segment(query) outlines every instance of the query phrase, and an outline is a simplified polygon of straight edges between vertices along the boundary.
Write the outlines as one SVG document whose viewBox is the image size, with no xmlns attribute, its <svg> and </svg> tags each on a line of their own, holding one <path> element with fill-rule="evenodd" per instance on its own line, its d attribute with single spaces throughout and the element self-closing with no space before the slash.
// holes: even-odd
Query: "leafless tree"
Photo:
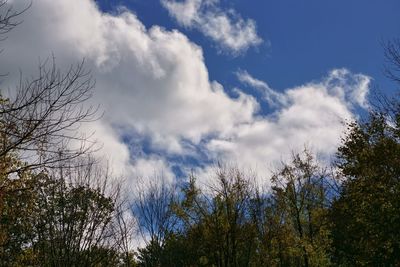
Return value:
<svg viewBox="0 0 400 267">
<path fill-rule="evenodd" d="M 176 223 L 176 219 L 173 213 L 171 204 L 173 204 L 175 196 L 175 187 L 167 184 L 164 177 L 160 176 L 146 182 L 142 180 L 137 183 L 137 197 L 132 206 L 132 211 L 138 222 L 138 229 L 143 238 L 148 242 L 154 242 L 159 245 L 162 245 L 167 234 L 173 230 Z M 149 236 L 151 240 L 147 240 Z"/>
<path fill-rule="evenodd" d="M 385 49 L 385 56 L 388 64 L 387 65 L 385 69 L 385 73 L 387 77 L 398 83 L 400 83 L 400 39 L 395 39 L 391 41 L 389 41 L 384 45 Z"/>
<path fill-rule="evenodd" d="M 79 128 L 82 123 L 92 121 L 96 118 L 97 107 L 85 106 L 87 100 L 91 97 L 94 84 L 91 74 L 84 69 L 84 61 L 71 67 L 64 73 L 57 69 L 54 58 L 51 62 L 47 61 L 40 65 L 37 77 L 30 80 L 21 79 L 19 85 L 15 91 L 10 93 L 10 98 L 0 102 L 0 134 L 2 143 L 0 145 L 0 158 L 10 153 L 18 153 L 22 161 L 26 162 L 25 166 L 20 166 L 10 169 L 7 173 L 18 172 L 24 169 L 33 169 L 41 167 L 55 167 L 57 162 L 74 159 L 93 149 L 93 143 L 89 141 L 89 136 L 79 132 Z"/>
<path fill-rule="evenodd" d="M 130 211 L 132 210 L 130 208 L 127 204 L 130 202 L 121 201 L 116 207 L 116 213 L 114 221 L 115 236 L 113 237 L 116 239 L 115 243 L 118 250 L 122 254 L 121 258 L 124 259 L 125 266 L 132 266 L 131 262 L 133 258 L 133 253 L 134 249 L 132 246 L 132 242 L 135 237 L 135 233 L 137 229 L 137 225 L 135 220 Z"/>
<path fill-rule="evenodd" d="M 370 102 L 371 102 L 370 116 L 376 118 L 381 117 L 391 121 L 394 123 L 397 119 L 398 115 L 396 115 L 400 109 L 399 95 L 398 91 L 395 95 L 388 95 L 378 90 L 372 90 L 373 94 Z M 393 39 L 393 40 L 385 42 L 381 45 L 384 47 L 384 53 L 386 60 L 386 64 L 384 68 L 384 75 L 391 80 L 400 85 L 400 39 Z M 357 124 L 351 123 L 349 128 L 353 128 Z"/>
<path fill-rule="evenodd" d="M 93 143 L 89 142 L 89 136 L 79 133 L 78 129 L 81 123 L 94 120 L 97 108 L 85 105 L 87 101 L 91 96 L 94 83 L 90 73 L 84 69 L 84 60 L 62 72 L 57 68 L 54 57 L 39 65 L 38 74 L 34 77 L 26 79 L 21 74 L 19 84 L 14 89 L 8 89 L 7 99 L 3 88 L 0 89 L 0 158 L 3 159 L 16 154 L 23 163 L 8 169 L 3 175 L 20 172 L 25 169 L 33 169 L 41 167 L 54 167 L 57 162 L 76 158 L 93 149 Z M 8 0 L 0 0 L 0 37 L 0 41 L 5 38 L 6 34 L 23 21 L 19 17 L 30 8 L 31 3 L 27 2 L 26 7 L 16 10 Z"/>
<path fill-rule="evenodd" d="M 24 9 L 20 10 L 15 10 L 8 2 L 8 0 L 0 0 L 0 35 L 6 34 L 19 24 L 22 22 L 18 18 L 19 16 L 27 10 L 28 10 L 31 5 L 32 4 L 28 4 Z"/>
</svg>

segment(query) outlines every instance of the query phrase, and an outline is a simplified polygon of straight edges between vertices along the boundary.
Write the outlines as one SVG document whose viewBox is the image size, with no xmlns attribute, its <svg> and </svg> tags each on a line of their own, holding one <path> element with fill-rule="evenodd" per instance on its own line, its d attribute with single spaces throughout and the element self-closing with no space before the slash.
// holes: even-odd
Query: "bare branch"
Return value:
<svg viewBox="0 0 400 267">
<path fill-rule="evenodd" d="M 97 119 L 98 107 L 84 105 L 92 95 L 94 84 L 91 74 L 84 69 L 84 60 L 79 64 L 72 66 L 64 73 L 56 68 L 54 56 L 51 62 L 47 61 L 40 65 L 38 76 L 31 80 L 21 81 L 14 95 L 9 99 L 0 103 L 0 134 L 2 142 L 0 146 L 0 158 L 12 152 L 17 153 L 27 161 L 25 168 L 52 167 L 56 162 L 75 158 L 94 149 L 94 143 L 90 141 L 90 137 L 78 131 L 82 123 L 89 122 Z M 22 167 L 15 169 L 11 169 L 9 173 L 20 171 Z"/>
</svg>

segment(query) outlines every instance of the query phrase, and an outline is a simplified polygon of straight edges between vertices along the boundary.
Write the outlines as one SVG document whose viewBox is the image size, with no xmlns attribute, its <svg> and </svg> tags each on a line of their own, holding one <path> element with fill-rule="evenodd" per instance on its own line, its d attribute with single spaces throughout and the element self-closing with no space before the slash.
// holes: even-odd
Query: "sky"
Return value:
<svg viewBox="0 0 400 267">
<path fill-rule="evenodd" d="M 397 12 L 400 4 L 397 0 L 382 1 L 364 0 L 347 1 L 343 0 L 333 1 L 294 1 L 284 0 L 280 1 L 240 0 L 220 0 L 218 6 L 227 11 L 232 8 L 244 19 L 252 19 L 256 24 L 258 36 L 264 40 L 262 44 L 237 57 L 228 57 L 226 51 L 217 50 L 218 44 L 212 42 L 197 30 L 183 27 L 171 18 L 159 0 L 142 1 L 138 0 L 100 0 L 99 4 L 103 11 L 115 10 L 116 6 L 123 5 L 131 9 L 148 28 L 154 25 L 160 25 L 168 29 L 178 29 L 203 48 L 206 58 L 206 63 L 212 79 L 227 82 L 231 82 L 230 74 L 238 68 L 245 68 L 258 77 L 268 80 L 270 85 L 280 91 L 321 77 L 331 69 L 345 67 L 374 77 L 381 84 L 386 84 L 386 80 L 382 74 L 382 66 L 384 62 L 382 50 L 382 42 L 398 37 L 400 33 L 399 20 Z"/>
<path fill-rule="evenodd" d="M 369 0 L 337 1 L 239 0 L 33 0 L 32 5 L 22 16 L 21 24 L 11 31 L 2 43 L 0 72 L 9 74 L 1 83 L 2 88 L 14 88 L 21 72 L 25 77 L 34 77 L 39 63 L 54 55 L 58 67 L 62 70 L 85 59 L 87 68 L 92 72 L 96 85 L 90 104 L 99 105 L 104 114 L 101 119 L 88 125 L 83 125 L 81 130 L 92 133 L 102 147 L 96 156 L 109 160 L 114 172 L 133 184 L 137 177 L 150 178 L 162 174 L 170 183 L 185 180 L 189 173 L 196 173 L 201 184 L 212 183 L 212 172 L 217 162 L 236 165 L 253 171 L 268 185 L 271 172 L 279 163 L 288 159 L 293 151 L 298 152 L 308 146 L 322 162 L 332 161 L 345 129 L 344 123 L 358 118 L 368 110 L 371 92 L 375 87 L 387 94 L 395 93 L 395 85 L 386 79 L 383 74 L 385 61 L 382 44 L 400 36 L 400 2 L 395 0 L 377 1 Z M 26 0 L 8 0 L 15 9 L 20 9 L 31 2 Z"/>
</svg>

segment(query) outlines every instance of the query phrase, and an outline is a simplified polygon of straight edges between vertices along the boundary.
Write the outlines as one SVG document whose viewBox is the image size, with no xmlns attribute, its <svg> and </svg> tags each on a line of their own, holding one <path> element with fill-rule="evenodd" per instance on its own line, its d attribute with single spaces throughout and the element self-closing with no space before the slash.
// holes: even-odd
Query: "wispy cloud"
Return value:
<svg viewBox="0 0 400 267">
<path fill-rule="evenodd" d="M 345 97 L 350 98 L 349 101 L 360 106 L 365 109 L 369 107 L 368 97 L 370 86 L 370 82 L 372 78 L 365 75 L 359 74 L 353 74 L 348 70 L 344 68 L 332 70 L 329 77 L 327 78 L 326 83 L 330 85 L 335 90 L 340 91 L 343 99 Z M 341 92 L 343 87 L 347 88 L 347 92 Z"/>
<path fill-rule="evenodd" d="M 162 5 L 166 8 L 171 16 L 175 18 L 178 23 L 185 27 L 197 29 L 198 30 L 218 44 L 221 49 L 235 55 L 239 54 L 244 52 L 253 46 L 255 47 L 261 44 L 264 41 L 257 35 L 256 24 L 252 19 L 244 19 L 233 9 L 225 10 L 219 7 L 219 0 L 187 0 L 183 1 L 167 0 L 161 0 Z"/>
<path fill-rule="evenodd" d="M 276 107 L 278 105 L 285 104 L 287 101 L 286 97 L 282 94 L 270 88 L 270 86 L 265 82 L 255 78 L 248 73 L 249 72 L 242 70 L 240 70 L 236 72 L 237 79 L 244 84 L 254 88 L 258 90 L 263 96 L 266 101 L 272 106 Z"/>
</svg>

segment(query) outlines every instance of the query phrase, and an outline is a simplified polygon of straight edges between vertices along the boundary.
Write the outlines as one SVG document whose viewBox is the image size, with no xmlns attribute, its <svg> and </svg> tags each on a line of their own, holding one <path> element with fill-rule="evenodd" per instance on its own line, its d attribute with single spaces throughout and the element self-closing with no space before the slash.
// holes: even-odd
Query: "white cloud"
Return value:
<svg viewBox="0 0 400 267">
<path fill-rule="evenodd" d="M 98 141 L 97 146 L 99 149 L 95 149 L 95 156 L 111 167 L 111 171 L 113 176 L 127 178 L 133 175 L 133 171 L 130 158 L 129 149 L 125 144 L 121 142 L 119 136 L 113 130 L 109 124 L 104 123 L 101 121 L 96 121 L 89 124 L 82 125 L 81 130 L 92 134 L 92 140 Z"/>
<path fill-rule="evenodd" d="M 235 10 L 223 10 L 218 7 L 219 0 L 187 0 L 183 1 L 167 0 L 161 0 L 162 5 L 167 9 L 170 15 L 176 19 L 178 23 L 185 27 L 194 28 L 200 31 L 206 36 L 210 38 L 215 42 L 223 49 L 234 54 L 238 54 L 244 52 L 253 45 L 255 47 L 262 43 L 262 39 L 257 35 L 256 24 L 252 19 L 244 20 Z"/>
<path fill-rule="evenodd" d="M 282 160 L 286 160 L 290 157 L 292 152 L 301 152 L 306 145 L 323 160 L 329 161 L 335 152 L 346 126 L 344 121 L 354 119 L 353 109 L 355 104 L 366 106 L 368 101 L 364 98 L 368 91 L 370 78 L 361 74 L 353 74 L 344 68 L 330 72 L 326 78 L 317 83 L 311 83 L 289 89 L 282 93 L 275 92 L 264 82 L 256 79 L 245 72 L 241 72 L 237 75 L 241 81 L 257 88 L 264 89 L 266 94 L 279 100 L 274 112 L 270 116 L 256 117 L 251 123 L 243 124 L 210 141 L 207 145 L 210 154 L 214 153 L 215 159 L 222 159 L 228 162 L 236 162 L 243 168 L 250 168 L 263 177 L 268 178 L 274 168 L 280 164 Z M 200 171 L 206 173 L 204 180 L 209 179 L 209 169 Z M 263 181 L 269 183 L 268 179 Z"/>
<path fill-rule="evenodd" d="M 209 81 L 208 72 L 204 63 L 202 49 L 188 40 L 186 36 L 177 31 L 167 31 L 157 26 L 148 29 L 139 21 L 135 15 L 126 10 L 117 15 L 103 14 L 92 0 L 37 0 L 22 17 L 23 23 L 10 32 L 7 40 L 1 43 L 4 50 L 0 72 L 10 74 L 3 82 L 3 86 L 10 86 L 17 81 L 20 69 L 28 77 L 37 72 L 37 63 L 54 54 L 60 67 L 64 68 L 85 58 L 87 68 L 91 70 L 96 80 L 93 102 L 100 103 L 106 115 L 92 128 L 97 128 L 97 137 L 106 143 L 103 150 L 106 155 L 110 155 L 118 170 L 129 169 L 132 162 L 127 153 L 128 148 L 120 139 L 122 129 L 126 135 L 129 131 L 149 136 L 155 146 L 170 153 L 188 153 L 182 141 L 197 144 L 204 135 L 225 131 L 242 123 L 250 122 L 258 104 L 252 97 L 241 93 L 235 100 L 229 97 L 219 83 Z M 23 8 L 29 1 L 13 0 L 14 8 Z"/>
<path fill-rule="evenodd" d="M 347 70 L 334 70 L 322 81 L 292 88 L 281 93 L 275 91 L 264 82 L 256 79 L 244 71 L 237 73 L 241 81 L 262 91 L 266 100 L 274 104 L 272 114 L 265 116 L 256 115 L 260 105 L 254 98 L 238 90 L 238 98 L 231 98 L 226 94 L 222 85 L 215 81 L 210 81 L 201 48 L 193 43 L 179 31 L 167 31 L 157 26 L 147 29 L 135 15 L 126 10 L 119 14 L 113 15 L 102 13 L 92 0 L 35 0 L 31 8 L 23 16 L 23 23 L 9 33 L 8 39 L 0 43 L 4 50 L 1 56 L 0 73 L 10 73 L 2 82 L 3 88 L 18 82 L 19 69 L 28 77 L 35 74 L 39 59 L 44 59 L 54 53 L 58 64 L 64 68 L 86 57 L 88 67 L 96 78 L 96 87 L 92 101 L 100 104 L 106 115 L 90 127 L 89 131 L 95 131 L 97 139 L 104 143 L 103 153 L 111 160 L 114 172 L 131 176 L 144 176 L 163 173 L 170 179 L 173 175 L 166 157 L 178 155 L 189 155 L 200 158 L 196 153 L 197 147 L 210 159 L 237 162 L 259 170 L 262 175 L 268 173 L 270 165 L 289 155 L 292 150 L 302 149 L 306 142 L 323 157 L 329 157 L 335 150 L 344 127 L 342 121 L 353 117 L 353 105 L 367 106 L 366 98 L 370 78 L 360 74 L 353 74 Z M 149 138 L 151 145 L 162 151 L 159 156 L 146 155 L 132 159 L 131 148 L 121 140 L 132 132 Z M 200 3 L 211 10 L 215 10 L 216 1 L 194 2 L 193 10 Z M 14 0 L 13 3 L 17 9 L 29 1 Z M 188 12 L 184 21 L 189 22 L 198 15 Z"/>
<path fill-rule="evenodd" d="M 269 104 L 276 107 L 278 105 L 284 104 L 286 103 L 286 99 L 283 94 L 279 93 L 275 91 L 265 82 L 257 79 L 251 76 L 247 71 L 239 70 L 236 74 L 236 75 L 240 82 L 255 88 L 261 92 L 264 98 L 268 103 Z"/>
<path fill-rule="evenodd" d="M 349 98 L 347 101 L 358 105 L 364 108 L 368 108 L 369 106 L 367 96 L 368 98 L 369 88 L 371 78 L 361 74 L 352 74 L 349 70 L 345 69 L 334 69 L 330 74 L 326 82 L 328 84 L 340 95 L 342 99 L 346 97 Z"/>
<path fill-rule="evenodd" d="M 169 168 L 167 163 L 161 158 L 153 157 L 148 157 L 146 158 L 141 158 L 136 161 L 133 166 L 136 172 L 136 174 L 140 180 L 145 181 L 149 177 L 153 177 L 156 179 L 162 179 L 162 183 L 169 185 L 175 184 L 175 177 L 173 173 Z"/>
</svg>

